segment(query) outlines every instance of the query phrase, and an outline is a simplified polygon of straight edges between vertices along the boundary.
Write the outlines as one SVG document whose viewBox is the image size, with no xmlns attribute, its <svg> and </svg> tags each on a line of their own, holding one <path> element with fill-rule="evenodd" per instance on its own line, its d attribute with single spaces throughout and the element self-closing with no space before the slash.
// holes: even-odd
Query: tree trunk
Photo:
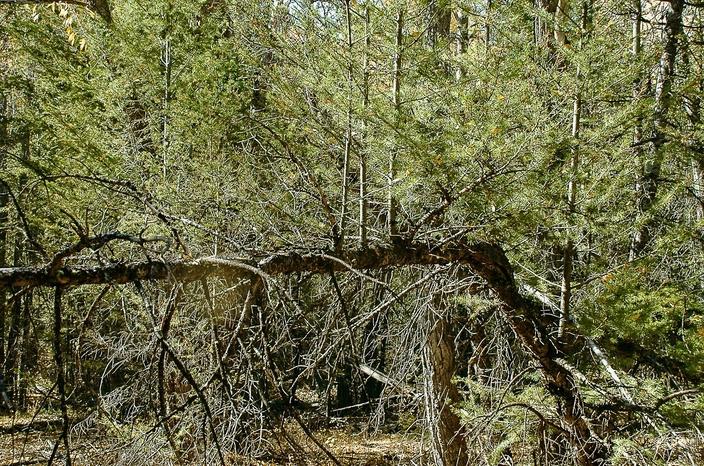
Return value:
<svg viewBox="0 0 704 466">
<path fill-rule="evenodd" d="M 0 268 L 4 268 L 8 266 L 7 259 L 7 234 L 9 217 L 7 211 L 9 196 L 8 188 L 4 182 L 0 182 Z M 7 99 L 4 92 L 0 92 L 0 172 L 4 173 L 6 168 L 5 151 L 9 149 L 9 143 L 8 138 L 9 134 L 8 127 L 7 104 Z M 5 342 L 7 307 L 7 290 L 3 288 L 0 291 L 0 362 L 5 362 Z"/>
<path fill-rule="evenodd" d="M 455 27 L 455 53 L 458 58 L 467 51 L 469 42 L 469 21 L 467 13 L 461 8 L 456 8 L 454 13 L 456 26 Z M 462 66 L 458 64 L 455 71 L 455 79 L 458 83 L 461 81 L 463 74 Z"/>
<path fill-rule="evenodd" d="M 567 44 L 567 40 L 566 35 L 564 31 L 564 26 L 568 20 L 568 11 L 569 5 L 568 0 L 558 0 L 557 5 L 555 12 L 555 18 L 554 37 L 556 44 L 563 46 Z"/>
<path fill-rule="evenodd" d="M 70 441 L 69 442 L 70 428 L 70 421 L 68 415 L 65 377 L 64 354 L 62 332 L 62 323 L 63 319 L 62 310 L 62 298 L 63 292 L 62 288 L 57 286 L 54 291 L 53 339 L 54 360 L 57 374 L 57 385 L 60 401 L 60 406 L 62 418 L 62 433 L 60 439 L 63 439 L 65 459 L 66 466 L 71 466 Z M 57 446 L 52 454 L 52 459 L 57 450 Z"/>
<path fill-rule="evenodd" d="M 34 373 L 37 363 L 38 351 L 31 330 L 31 312 L 33 300 L 33 293 L 30 291 L 24 296 L 21 335 L 21 341 L 22 343 L 20 355 L 19 370 L 18 391 L 16 396 L 18 408 L 25 412 L 28 408 L 27 399 L 27 394 L 29 386 L 28 375 Z"/>
<path fill-rule="evenodd" d="M 368 209 L 367 192 L 367 156 L 366 147 L 362 147 L 359 151 L 359 244 L 360 248 L 365 248 L 367 244 L 367 213 Z M 371 41 L 369 2 L 365 2 L 364 11 L 364 46 L 363 69 L 363 85 L 362 89 L 363 95 L 363 105 L 364 113 L 367 114 L 369 106 L 369 102 L 370 70 L 369 59 Z M 366 141 L 366 127 L 363 137 Z"/>
<path fill-rule="evenodd" d="M 393 64 L 392 100 L 394 107 L 397 124 L 401 121 L 400 115 L 401 107 L 401 98 L 400 94 L 401 84 L 402 49 L 403 45 L 403 23 L 404 13 L 403 9 L 399 9 L 396 18 L 395 44 Z M 392 238 L 396 237 L 398 232 L 397 225 L 397 201 L 393 193 L 396 176 L 396 150 L 395 148 L 390 151 L 388 166 L 388 206 L 387 204 L 388 215 L 387 222 L 389 237 Z"/>
<path fill-rule="evenodd" d="M 172 92 L 172 72 L 173 68 L 171 36 L 171 5 L 169 1 L 166 6 L 165 26 L 162 32 L 162 41 L 161 62 L 163 69 L 163 77 L 164 83 L 162 109 L 161 145 L 162 159 L 162 176 L 166 180 L 169 161 L 169 152 L 171 143 L 170 112 L 171 102 L 173 97 Z"/>
<path fill-rule="evenodd" d="M 431 435 L 431 451 L 434 463 L 439 466 L 464 466 L 469 464 L 467 448 L 465 437 L 466 433 L 458 417 L 453 410 L 453 405 L 460 401 L 459 393 L 452 379 L 456 371 L 454 336 L 451 332 L 451 326 L 445 319 L 436 317 L 435 311 L 431 310 L 429 314 L 428 324 L 430 329 L 423 353 L 424 371 L 425 378 L 424 382 L 426 418 Z M 439 297 L 434 300 L 438 304 L 442 304 Z"/>
<path fill-rule="evenodd" d="M 578 64 L 576 75 L 577 87 L 573 104 L 571 132 L 572 143 L 567 194 L 567 217 L 568 238 L 564 247 L 562 264 L 563 270 L 561 281 L 560 316 L 558 331 L 558 338 L 562 338 L 567 325 L 570 319 L 570 312 L 573 266 L 574 256 L 576 252 L 573 238 L 575 223 L 577 188 L 577 181 L 579 170 L 579 144 L 582 109 L 582 94 L 581 90 L 582 80 L 581 68 Z M 581 24 L 582 32 L 586 30 L 589 14 L 589 5 L 585 0 L 583 7 Z M 561 1 L 557 8 L 566 7 L 566 3 Z M 580 36 L 580 49 L 582 40 Z"/>
<path fill-rule="evenodd" d="M 663 2 L 665 26 L 664 31 L 664 48 L 660 58 L 656 81 L 653 114 L 653 127 L 647 152 L 636 188 L 639 215 L 642 223 L 633 236 L 630 256 L 634 258 L 641 254 L 652 238 L 655 221 L 647 218 L 656 200 L 658 191 L 660 175 L 664 156 L 663 147 L 666 141 L 667 116 L 671 106 L 672 94 L 671 90 L 675 75 L 674 70 L 679 47 L 679 37 L 682 32 L 682 14 L 684 6 L 684 0 L 672 0 L 668 2 Z"/>
<path fill-rule="evenodd" d="M 386 312 L 381 312 L 376 314 L 373 318 L 369 320 L 364 332 L 363 363 L 380 372 L 385 372 L 385 367 L 388 336 L 388 317 Z M 381 396 L 383 389 L 383 383 L 371 377 L 365 379 L 365 392 L 368 400 L 376 400 Z M 379 284 L 375 284 L 373 295 L 373 305 L 376 306 L 382 303 L 385 296 L 386 289 Z M 385 284 L 391 281 L 391 276 L 390 272 L 385 272 L 382 276 L 382 280 Z"/>
<path fill-rule="evenodd" d="M 428 22 L 428 34 L 427 39 L 428 45 L 432 48 L 436 47 L 440 38 L 447 40 L 450 36 L 451 18 L 452 14 L 448 4 L 441 0 L 430 0 L 427 8 Z"/>
<path fill-rule="evenodd" d="M 21 346 L 22 312 L 22 308 L 23 300 L 27 297 L 17 297 L 12 304 L 7 337 L 7 344 L 6 357 L 4 361 L 3 370 L 5 381 L 7 391 L 13 405 L 16 405 L 18 390 L 19 367 Z M 14 256 L 14 262 L 15 266 L 19 265 L 23 258 L 24 250 L 23 243 L 18 237 L 15 241 Z M 20 291 L 15 289 L 14 291 Z"/>
<path fill-rule="evenodd" d="M 684 109 L 688 120 L 688 131 L 691 135 L 686 142 L 687 148 L 692 155 L 691 163 L 692 177 L 692 193 L 695 199 L 695 218 L 699 226 L 699 232 L 700 238 L 704 239 L 704 226 L 700 224 L 704 219 L 704 142 L 700 141 L 695 135 L 701 124 L 701 97 L 704 93 L 704 70 L 700 60 L 690 60 L 690 56 L 697 56 L 693 48 L 704 43 L 704 23 L 698 15 L 696 23 L 692 25 L 695 36 L 688 39 L 687 49 L 683 51 L 683 61 L 689 75 L 695 75 L 693 91 L 685 92 L 683 96 Z M 701 49 L 696 50 L 701 53 Z"/>
<path fill-rule="evenodd" d="M 339 228 L 339 236 L 338 240 L 340 245 L 344 241 L 349 193 L 350 171 L 350 161 L 352 146 L 352 108 L 354 84 L 353 79 L 353 46 L 351 0 L 345 0 L 346 38 L 346 44 L 348 56 L 347 69 L 347 93 L 346 130 L 344 140 L 343 167 L 342 174 L 342 189 Z"/>
</svg>

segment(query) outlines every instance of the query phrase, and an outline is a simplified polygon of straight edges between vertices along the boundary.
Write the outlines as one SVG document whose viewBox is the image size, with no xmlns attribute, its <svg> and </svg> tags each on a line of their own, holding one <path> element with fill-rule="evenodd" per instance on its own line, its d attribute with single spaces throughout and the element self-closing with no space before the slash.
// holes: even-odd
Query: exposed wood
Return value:
<svg viewBox="0 0 704 466">
<path fill-rule="evenodd" d="M 377 370 L 372 368 L 365 364 L 360 364 L 359 368 L 361 372 L 378 381 L 393 388 L 400 388 L 404 394 L 412 396 L 418 396 L 419 394 L 415 388 L 403 382 L 394 379 Z"/>
</svg>

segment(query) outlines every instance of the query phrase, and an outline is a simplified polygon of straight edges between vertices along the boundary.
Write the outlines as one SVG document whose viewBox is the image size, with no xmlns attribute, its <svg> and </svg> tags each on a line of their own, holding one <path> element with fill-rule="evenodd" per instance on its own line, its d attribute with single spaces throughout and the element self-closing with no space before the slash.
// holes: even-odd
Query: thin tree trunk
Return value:
<svg viewBox="0 0 704 466">
<path fill-rule="evenodd" d="M 568 17 L 567 13 L 569 7 L 568 0 L 558 0 L 557 5 L 555 12 L 555 20 L 554 35 L 555 43 L 562 46 L 566 45 L 567 41 L 566 35 L 564 31 L 564 25 L 567 21 Z"/>
<path fill-rule="evenodd" d="M 467 51 L 469 39 L 468 25 L 469 23 L 468 16 L 463 9 L 458 7 L 455 11 L 456 28 L 455 33 L 455 53 L 458 58 Z M 455 73 L 455 79 L 458 83 L 462 80 L 463 72 L 462 68 L 458 63 Z"/>
<path fill-rule="evenodd" d="M 431 48 L 435 48 L 437 46 L 439 37 L 448 39 L 450 35 L 451 19 L 451 10 L 448 3 L 441 0 L 430 0 L 427 7 L 428 19 L 428 31 L 427 40 L 428 44 Z"/>
<path fill-rule="evenodd" d="M 686 92 L 683 96 L 684 109 L 688 119 L 689 127 L 689 132 L 694 133 L 701 126 L 701 97 L 704 93 L 704 71 L 700 60 L 695 60 L 694 69 L 689 68 L 692 66 L 690 56 L 696 53 L 691 50 L 698 45 L 704 44 L 704 31 L 702 31 L 703 24 L 699 16 L 693 26 L 695 37 L 688 41 L 687 49 L 683 51 L 683 61 L 689 75 L 696 76 L 695 92 Z M 691 162 L 692 176 L 692 190 L 695 200 L 695 218 L 699 226 L 700 238 L 704 239 L 704 225 L 700 225 L 704 218 L 704 144 L 692 135 L 686 143 L 692 156 Z"/>
<path fill-rule="evenodd" d="M 664 47 L 660 60 L 657 75 L 655 90 L 653 114 L 653 127 L 647 152 L 636 188 L 636 193 L 638 197 L 638 212 L 642 223 L 638 228 L 633 237 L 630 256 L 635 258 L 642 253 L 652 238 L 653 234 L 654 222 L 647 217 L 657 198 L 660 174 L 664 157 L 663 149 L 666 139 L 667 116 L 671 106 L 672 94 L 672 86 L 674 79 L 674 69 L 679 47 L 679 36 L 682 32 L 682 14 L 684 6 L 684 0 L 672 0 L 668 2 L 662 2 L 665 10 Z"/>
<path fill-rule="evenodd" d="M 346 45 L 348 54 L 347 73 L 347 84 L 348 100 L 346 120 L 346 131 L 344 143 L 343 168 L 342 179 L 342 192 L 341 209 L 339 225 L 339 244 L 341 245 L 344 240 L 347 212 L 347 207 L 349 195 L 349 182 L 350 160 L 352 144 L 352 96 L 354 88 L 353 77 L 353 47 L 352 24 L 352 16 L 350 0 L 345 0 L 345 9 L 347 41 Z"/>
<path fill-rule="evenodd" d="M 577 88 L 573 106 L 571 130 L 572 142 L 567 195 L 567 218 L 568 237 L 563 252 L 563 271 L 561 281 L 560 316 L 558 331 L 558 338 L 562 337 L 570 319 L 570 312 L 573 266 L 575 252 L 575 244 L 572 236 L 575 225 L 574 217 L 576 213 L 577 181 L 579 170 L 579 144 L 582 108 L 582 94 L 581 90 L 582 78 L 581 66 L 578 66 L 576 74 Z M 581 26 L 583 34 L 587 27 L 590 5 L 585 1 L 583 6 Z M 580 36 L 580 49 L 582 40 Z"/>
<path fill-rule="evenodd" d="M 488 50 L 490 46 L 491 34 L 490 17 L 492 6 L 492 0 L 487 0 L 486 6 L 485 19 L 485 29 L 484 33 L 485 37 L 484 36 L 485 48 Z"/>
<path fill-rule="evenodd" d="M 691 162 L 692 168 L 693 185 L 692 187 L 695 198 L 696 220 L 700 225 L 704 218 L 704 154 L 699 154 L 699 158 L 693 158 Z M 700 226 L 702 233 L 704 233 L 704 229 Z"/>
<path fill-rule="evenodd" d="M 401 120 L 400 116 L 401 108 L 401 98 L 400 94 L 401 86 L 401 72 L 402 60 L 404 11 L 401 7 L 397 13 L 396 19 L 395 46 L 393 65 L 392 100 L 396 116 L 397 125 Z M 393 193 L 396 176 L 396 149 L 394 148 L 390 153 L 388 168 L 388 203 L 387 207 L 388 211 L 387 225 L 390 238 L 396 237 L 398 232 L 397 225 L 397 201 Z"/>
<path fill-rule="evenodd" d="M 162 177 L 166 179 L 169 160 L 170 138 L 170 109 L 172 97 L 172 68 L 173 64 L 172 59 L 171 30 L 171 4 L 167 2 L 167 8 L 165 20 L 166 23 L 162 35 L 162 44 L 161 63 L 163 67 L 164 90 L 162 114 Z"/>
<path fill-rule="evenodd" d="M 53 342 L 54 358 L 57 374 L 57 387 L 59 392 L 61 413 L 63 423 L 61 437 L 62 435 L 65 452 L 65 466 L 71 466 L 70 441 L 69 437 L 70 421 L 68 416 L 65 377 L 65 371 L 63 355 L 62 334 L 62 322 L 63 318 L 62 313 L 62 288 L 58 286 L 54 288 L 54 313 Z"/>
<path fill-rule="evenodd" d="M 572 237 L 574 226 L 574 216 L 576 212 L 577 178 L 579 167 L 579 148 L 577 145 L 582 107 L 581 94 L 579 90 L 574 102 L 572 129 L 573 144 L 570 165 L 570 178 L 568 184 L 567 200 L 568 216 L 568 238 L 565 245 L 563 253 L 563 270 L 561 282 L 560 309 L 560 318 L 558 332 L 558 337 L 562 337 L 570 319 L 570 307 L 572 283 L 573 263 L 575 251 L 574 241 Z"/>
<path fill-rule="evenodd" d="M 29 291 L 24 298 L 21 334 L 21 340 L 22 344 L 20 354 L 19 371 L 18 390 L 16 398 L 18 408 L 25 412 L 28 407 L 27 404 L 28 378 L 29 374 L 33 373 L 35 368 L 38 354 L 31 333 L 31 312 L 33 300 L 33 292 Z"/>
<path fill-rule="evenodd" d="M 539 15 L 536 15 L 534 23 L 534 36 L 536 45 L 546 46 L 549 50 L 553 47 L 550 31 L 548 26 Z M 540 8 L 544 10 L 549 14 L 554 16 L 558 5 L 558 0 L 535 0 L 534 4 L 536 8 Z"/>
<path fill-rule="evenodd" d="M 633 0 L 633 6 L 634 10 L 632 22 L 632 34 L 631 53 L 634 63 L 639 66 L 642 45 L 641 40 L 642 10 L 642 0 Z M 643 149 L 642 145 L 643 135 L 643 119 L 639 112 L 636 118 L 633 137 L 633 153 L 635 160 L 639 161 L 643 160 Z M 633 84 L 632 96 L 633 100 L 632 105 L 637 105 L 640 100 L 643 89 L 643 77 L 639 69 Z M 632 242 L 629 254 L 629 260 L 635 259 L 636 252 Z M 637 183 L 636 188 L 636 192 L 640 191 Z"/>
<path fill-rule="evenodd" d="M 178 466 L 183 464 L 182 452 L 176 444 L 171 427 L 172 420 L 168 420 L 169 409 L 169 405 L 167 397 L 166 380 L 166 349 L 162 346 L 159 356 L 157 368 L 158 399 L 159 407 L 158 415 L 161 420 L 162 428 L 169 444 L 173 452 Z M 177 307 L 182 289 L 178 289 L 175 296 L 170 296 L 166 308 L 165 315 L 161 323 L 161 338 L 167 341 L 168 337 L 173 315 Z"/>
<path fill-rule="evenodd" d="M 367 155 L 366 146 L 359 150 L 359 244 L 362 249 L 367 246 L 367 212 L 368 208 L 367 193 Z M 364 8 L 364 45 L 363 68 L 363 104 L 364 114 L 367 114 L 369 107 L 370 65 L 369 67 L 370 40 L 371 41 L 370 21 L 369 0 L 366 0 Z M 365 127 L 364 138 L 366 141 L 366 129 Z"/>
<path fill-rule="evenodd" d="M 14 406 L 16 403 L 19 354 L 22 311 L 22 297 L 17 296 L 12 304 L 7 337 L 7 341 L 6 356 L 4 360 L 3 369 L 5 384 L 9 397 Z M 15 267 L 20 264 L 23 251 L 23 244 L 18 238 L 15 242 L 14 259 Z M 16 288 L 12 291 L 18 291 Z"/>
<path fill-rule="evenodd" d="M 7 239 L 8 221 L 9 219 L 7 210 L 9 199 L 8 187 L 4 183 L 0 183 L 0 268 L 7 267 Z M 7 98 L 4 92 L 0 92 L 0 172 L 4 172 L 6 168 L 5 152 L 9 147 L 9 142 Z M 3 289 L 0 292 L 0 361 L 5 361 L 5 342 L 7 307 L 7 290 Z"/>
<path fill-rule="evenodd" d="M 9 396 L 12 402 L 15 406 L 18 393 L 18 386 L 20 355 L 20 349 L 22 322 L 22 307 L 23 301 L 27 296 L 21 297 L 17 296 L 12 305 L 7 338 L 6 357 L 4 361 L 3 370 L 5 377 L 5 381 Z M 21 238 L 17 236 L 14 240 L 13 262 L 16 267 L 22 264 L 26 252 L 24 243 Z M 24 157 L 29 159 L 29 135 L 26 135 L 22 140 Z M 24 186 L 26 182 L 25 176 L 21 176 L 19 182 L 20 186 Z M 12 291 L 17 291 L 14 287 Z"/>
</svg>

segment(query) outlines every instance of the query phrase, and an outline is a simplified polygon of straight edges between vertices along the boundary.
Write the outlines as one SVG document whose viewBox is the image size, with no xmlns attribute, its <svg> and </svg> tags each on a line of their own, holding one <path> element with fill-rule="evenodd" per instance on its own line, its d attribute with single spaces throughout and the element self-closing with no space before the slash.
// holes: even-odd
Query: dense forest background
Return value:
<svg viewBox="0 0 704 466">
<path fill-rule="evenodd" d="M 196 0 L 74 0 L 65 2 L 2 0 L 0 4 L 0 355 L 2 383 L 2 461 L 95 464 L 274 464 L 601 465 L 704 464 L 704 189 L 704 3 L 681 0 Z M 353 458 L 335 445 L 335 433 L 351 429 L 370 439 L 392 434 L 387 453 L 375 459 Z M 393 448 L 412 445 L 403 456 Z"/>
</svg>

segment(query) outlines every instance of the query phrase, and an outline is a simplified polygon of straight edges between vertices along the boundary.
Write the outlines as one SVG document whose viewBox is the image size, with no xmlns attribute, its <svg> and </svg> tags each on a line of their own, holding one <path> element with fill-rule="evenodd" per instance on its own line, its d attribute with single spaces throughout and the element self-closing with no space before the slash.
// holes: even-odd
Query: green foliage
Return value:
<svg viewBox="0 0 704 466">
<path fill-rule="evenodd" d="M 78 5 L 3 6 L 0 36 L 0 84 L 3 102 L 0 176 L 17 200 L 0 207 L 7 216 L 2 254 L 8 264 L 45 266 L 58 251 L 86 236 L 119 231 L 142 237 L 168 237 L 163 246 L 124 244 L 82 251 L 68 262 L 86 266 L 148 258 L 186 260 L 213 255 L 230 258 L 246 254 L 256 258 L 279 250 L 336 252 L 358 246 L 359 163 L 366 160 L 367 229 L 372 245 L 390 241 L 386 225 L 389 197 L 397 201 L 401 234 L 415 233 L 414 240 L 442 244 L 461 238 L 501 243 L 515 265 L 517 285 L 528 284 L 559 303 L 566 243 L 574 245 L 571 303 L 577 330 L 601 344 L 629 387 L 641 388 L 634 401 L 648 406 L 680 386 L 696 386 L 704 376 L 704 323 L 701 186 L 697 186 L 704 126 L 693 108 L 704 97 L 700 8 L 687 5 L 683 35 L 660 149 L 652 138 L 662 25 L 650 16 L 643 24 L 643 52 L 633 56 L 631 14 L 621 2 L 589 2 L 587 26 L 580 27 L 581 2 L 570 2 L 562 29 L 570 41 L 563 45 L 554 42 L 555 17 L 532 2 L 483 1 L 349 2 L 353 10 L 349 33 L 344 2 L 187 1 L 114 2 L 110 25 Z M 95 388 L 104 379 L 105 391 L 119 391 L 127 379 L 141 380 L 130 395 L 106 409 L 117 418 L 123 405 L 142 397 L 154 403 L 153 379 L 138 377 L 150 365 L 169 290 L 156 286 L 145 291 L 88 291 L 66 307 L 66 331 L 83 366 L 85 395 L 103 397 Z M 274 322 L 287 330 L 276 344 L 286 378 L 293 378 L 306 356 L 318 378 L 339 372 L 340 353 L 368 330 L 363 316 L 394 293 L 418 281 L 416 269 L 385 275 L 373 293 L 341 273 L 338 297 L 327 278 L 301 277 L 266 292 L 297 289 L 301 296 L 283 300 L 259 330 Z M 482 421 L 495 433 L 485 457 L 495 464 L 511 445 L 537 442 L 542 421 L 528 405 L 556 424 L 561 422 L 536 370 L 508 389 L 504 379 L 462 381 L 466 399 L 457 409 L 467 426 Z M 204 376 L 220 361 L 208 337 L 230 324 L 243 298 L 232 291 L 242 284 L 227 282 L 214 298 L 195 286 L 173 321 L 177 351 Z M 432 291 L 419 287 L 383 311 L 408 373 L 418 378 L 420 314 L 411 302 L 426 303 Z M 672 426 L 701 426 L 702 397 L 662 404 L 659 411 Z M 656 200 L 645 210 L 634 188 L 648 157 L 662 160 Z M 498 301 L 481 291 L 447 300 L 461 306 L 466 324 L 496 309 Z M 46 353 L 50 340 L 50 296 L 36 296 L 37 327 L 26 331 Z M 625 463 L 653 437 L 647 426 L 633 439 L 614 434 L 614 463 Z M 502 357 L 526 365 L 518 344 L 506 329 L 489 352 L 499 367 Z M 568 353 L 567 362 L 602 383 L 607 376 L 588 356 Z M 647 229 L 652 239 L 636 259 L 629 257 L 634 233 Z M 581 386 L 592 406 L 607 403 L 605 392 Z M 395 45 L 398 11 L 404 11 L 400 48 Z M 636 422 L 626 414 L 613 421 L 627 431 Z M 572 132 L 575 103 L 580 105 L 580 134 Z M 450 31 L 435 31 L 440 16 L 450 18 Z M 569 180 L 577 186 L 574 207 L 567 202 Z M 345 209 L 345 241 L 335 235 Z M 323 356 L 304 353 L 322 340 Z M 644 461 L 662 461 L 652 449 L 643 453 Z M 469 18 L 465 31 L 458 31 L 459 12 Z M 95 299 L 94 322 L 84 317 Z M 398 105 L 394 101 L 393 81 L 399 80 Z M 635 128 L 641 129 L 643 140 L 634 145 Z M 554 321 L 546 327 L 548 337 L 555 335 Z M 46 379 L 51 361 L 41 360 Z M 343 173 L 345 155 L 349 156 L 349 173 Z M 342 209 L 343 185 L 349 198 Z"/>
<path fill-rule="evenodd" d="M 632 346 L 633 353 L 626 357 L 635 360 L 649 355 L 654 355 L 663 361 L 674 361 L 689 374 L 696 376 L 704 372 L 704 308 L 697 294 L 678 283 L 654 283 L 648 279 L 645 267 L 634 265 L 602 277 L 603 289 L 593 300 L 585 304 L 584 327 L 597 337 L 605 335 L 612 346 L 618 348 Z"/>
</svg>

